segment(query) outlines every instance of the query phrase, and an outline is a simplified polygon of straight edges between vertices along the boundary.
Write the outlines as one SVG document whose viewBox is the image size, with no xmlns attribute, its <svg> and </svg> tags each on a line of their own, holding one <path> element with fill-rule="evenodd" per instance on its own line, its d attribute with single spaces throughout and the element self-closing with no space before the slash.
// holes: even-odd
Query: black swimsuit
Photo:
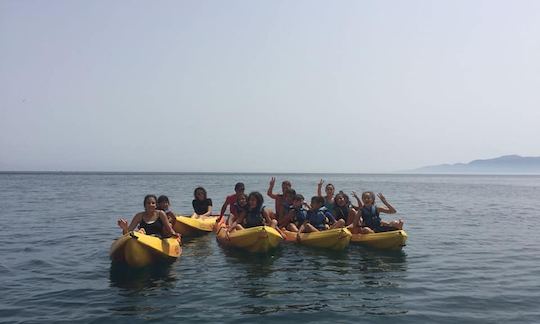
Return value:
<svg viewBox="0 0 540 324">
<path fill-rule="evenodd" d="M 144 229 L 146 234 L 148 235 L 152 235 L 163 236 L 163 224 L 160 218 L 158 217 L 155 221 L 151 223 L 146 223 L 143 218 L 139 224 L 139 228 Z"/>
</svg>

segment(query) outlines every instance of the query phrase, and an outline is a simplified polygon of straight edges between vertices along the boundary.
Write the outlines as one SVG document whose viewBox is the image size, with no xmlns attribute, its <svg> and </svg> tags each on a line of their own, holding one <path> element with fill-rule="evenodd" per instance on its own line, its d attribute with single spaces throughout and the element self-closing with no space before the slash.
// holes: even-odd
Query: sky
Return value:
<svg viewBox="0 0 540 324">
<path fill-rule="evenodd" d="M 196 172 L 324 172 L 350 173 L 392 172 L 436 164 L 462 162 L 511 154 L 540 157 L 540 1 L 205 1 L 20 1 L 0 0 L 0 171 L 121 171 Z"/>
</svg>

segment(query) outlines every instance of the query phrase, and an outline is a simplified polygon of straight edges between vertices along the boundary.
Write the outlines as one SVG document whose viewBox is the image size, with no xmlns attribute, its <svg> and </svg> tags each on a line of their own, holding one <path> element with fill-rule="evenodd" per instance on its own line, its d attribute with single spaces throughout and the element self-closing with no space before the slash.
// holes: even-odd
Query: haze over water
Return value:
<svg viewBox="0 0 540 324">
<path fill-rule="evenodd" d="M 266 191 L 270 175 L 238 174 L 0 174 L 0 220 L 4 227 L 0 234 L 0 321 L 33 323 L 52 322 L 141 322 L 147 320 L 166 322 L 264 322 L 283 321 L 409 323 L 428 322 L 447 323 L 540 322 L 540 310 L 536 302 L 540 299 L 540 242 L 537 227 L 539 213 L 540 176 L 442 176 L 420 175 L 315 175 L 309 174 L 277 175 L 277 180 L 290 179 L 297 190 L 308 197 L 315 193 L 316 184 L 321 177 L 347 192 L 369 190 L 383 192 L 398 211 L 397 217 L 403 218 L 409 237 L 408 244 L 401 252 L 389 253 L 352 246 L 343 253 L 326 252 L 293 245 L 284 245 L 269 256 L 255 257 L 241 253 L 226 251 L 217 245 L 213 234 L 184 242 L 183 254 L 178 261 L 169 266 L 134 271 L 112 267 L 108 255 L 110 244 L 121 233 L 114 223 L 118 217 L 130 217 L 142 208 L 142 198 L 146 193 L 168 194 L 177 213 L 191 211 L 192 190 L 199 185 L 205 186 L 218 209 L 237 181 L 245 181 L 247 190 Z M 268 207 L 274 204 L 266 199 Z"/>
</svg>

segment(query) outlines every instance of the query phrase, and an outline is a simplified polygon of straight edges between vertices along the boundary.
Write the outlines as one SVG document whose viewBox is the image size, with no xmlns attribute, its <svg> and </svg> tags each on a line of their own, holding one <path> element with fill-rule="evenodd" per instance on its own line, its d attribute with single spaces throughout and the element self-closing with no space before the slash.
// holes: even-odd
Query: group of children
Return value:
<svg viewBox="0 0 540 324">
<path fill-rule="evenodd" d="M 220 222 L 224 222 L 223 216 L 228 205 L 232 216 L 228 218 L 227 223 L 229 232 L 249 227 L 264 225 L 275 227 L 278 231 L 287 230 L 293 232 L 312 232 L 335 228 L 347 227 L 354 233 L 359 233 L 363 234 L 401 229 L 404 225 L 402 220 L 386 222 L 380 218 L 380 213 L 392 214 L 397 212 L 381 193 L 377 195 L 384 206 L 375 206 L 375 194 L 370 191 L 364 192 L 360 198 L 353 191 L 352 196 L 357 200 L 357 206 L 353 205 L 346 194 L 341 191 L 334 196 L 335 189 L 332 184 L 327 184 L 325 188 L 326 195 L 322 195 L 321 189 L 324 182 L 321 180 L 318 184 L 317 195 L 312 197 L 309 204 L 304 201 L 304 197 L 293 189 L 290 181 L 282 181 L 282 194 L 275 194 L 273 190 L 275 185 L 275 178 L 271 177 L 267 195 L 275 201 L 275 212 L 263 205 L 263 196 L 258 192 L 253 192 L 246 196 L 244 183 L 235 184 L 235 194 L 228 196 L 223 204 L 220 215 Z"/>
<path fill-rule="evenodd" d="M 217 220 L 217 224 L 226 224 L 229 232 L 246 228 L 265 225 L 273 227 L 280 231 L 286 230 L 297 233 L 322 231 L 327 229 L 347 227 L 353 233 L 364 234 L 402 229 L 403 225 L 403 220 L 385 222 L 380 217 L 381 213 L 393 214 L 397 212 L 380 192 L 377 196 L 384 206 L 375 205 L 376 195 L 370 191 L 363 192 L 360 199 L 355 192 L 351 192 L 358 205 L 352 204 L 348 196 L 342 190 L 335 194 L 335 187 L 330 183 L 325 186 L 325 195 L 322 194 L 323 179 L 317 185 L 317 195 L 312 197 L 309 204 L 304 201 L 304 197 L 293 189 L 290 181 L 282 181 L 282 194 L 273 193 L 276 178 L 272 177 L 266 194 L 275 201 L 275 212 L 270 208 L 264 207 L 264 199 L 261 193 L 256 191 L 245 194 L 245 185 L 239 181 L 234 187 L 235 193 L 226 197 Z M 147 195 L 144 200 L 145 211 L 136 214 L 129 225 L 125 219 L 118 220 L 118 224 L 122 229 L 124 234 L 133 230 L 138 226 L 140 230 L 150 235 L 169 236 L 178 236 L 173 229 L 176 217 L 170 209 L 169 199 L 165 196 Z M 206 190 L 202 187 L 197 187 L 194 191 L 194 199 L 192 203 L 194 210 L 192 218 L 208 218 L 212 212 L 212 200 L 208 198 Z M 231 214 L 226 220 L 224 216 L 228 206 Z"/>
</svg>

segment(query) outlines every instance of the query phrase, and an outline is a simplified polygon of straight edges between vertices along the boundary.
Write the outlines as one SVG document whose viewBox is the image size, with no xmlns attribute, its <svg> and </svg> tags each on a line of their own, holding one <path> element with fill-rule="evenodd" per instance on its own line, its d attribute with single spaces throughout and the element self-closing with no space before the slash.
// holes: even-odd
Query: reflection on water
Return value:
<svg viewBox="0 0 540 324">
<path fill-rule="evenodd" d="M 116 287 L 126 289 L 130 291 L 138 291 L 151 288 L 174 288 L 176 277 L 176 273 L 171 270 L 172 265 L 168 263 L 161 263 L 142 268 L 132 268 L 124 264 L 112 262 L 111 264 L 109 277 L 111 287 Z"/>
</svg>

